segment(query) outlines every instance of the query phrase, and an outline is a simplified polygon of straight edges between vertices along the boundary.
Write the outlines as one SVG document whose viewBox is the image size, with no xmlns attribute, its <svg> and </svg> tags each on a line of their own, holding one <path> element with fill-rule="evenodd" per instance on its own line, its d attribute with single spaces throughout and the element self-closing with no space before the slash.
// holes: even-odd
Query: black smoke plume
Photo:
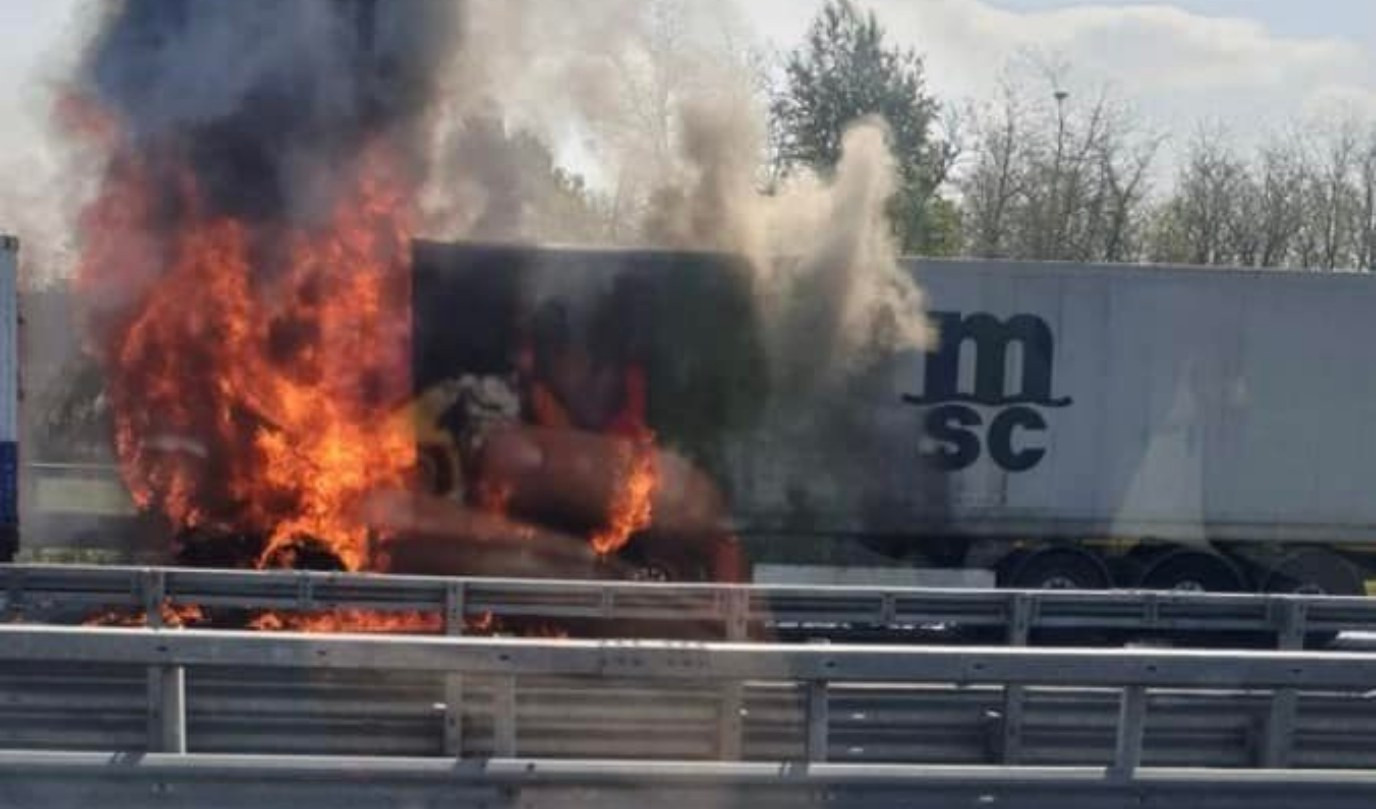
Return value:
<svg viewBox="0 0 1376 809">
<path fill-rule="evenodd" d="M 147 155 L 166 155 L 170 145 L 180 161 L 189 161 L 209 211 L 251 221 L 308 217 L 330 199 L 333 169 L 348 164 L 371 139 L 384 135 L 411 160 L 410 171 L 422 173 L 420 124 L 435 92 L 443 61 L 453 49 L 460 3 L 445 0 L 127 0 L 108 10 L 80 70 L 79 85 L 116 123 L 128 143 Z"/>
</svg>

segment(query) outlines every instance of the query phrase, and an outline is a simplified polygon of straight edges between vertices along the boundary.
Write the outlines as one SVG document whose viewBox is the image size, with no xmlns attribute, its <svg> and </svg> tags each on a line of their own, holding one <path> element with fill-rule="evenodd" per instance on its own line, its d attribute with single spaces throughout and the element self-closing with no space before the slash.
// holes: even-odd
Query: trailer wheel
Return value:
<svg viewBox="0 0 1376 809">
<path fill-rule="evenodd" d="M 1309 548 L 1290 553 L 1269 568 L 1263 584 L 1263 590 L 1272 593 L 1289 593 L 1306 595 L 1359 596 L 1365 593 L 1364 575 L 1356 565 L 1334 552 L 1319 548 Z M 1308 648 L 1325 648 L 1335 641 L 1339 633 L 1332 631 L 1306 632 L 1303 645 Z"/>
<path fill-rule="evenodd" d="M 648 560 L 634 567 L 631 574 L 631 579 L 635 581 L 668 582 L 675 580 L 673 572 L 668 566 L 656 560 Z"/>
<path fill-rule="evenodd" d="M 1150 590 L 1168 590 L 1194 592 L 1238 592 L 1246 589 L 1246 583 L 1240 570 L 1225 557 L 1203 551 L 1183 549 L 1168 552 L 1151 561 L 1137 582 L 1139 587 Z"/>
<path fill-rule="evenodd" d="M 1291 552 L 1269 569 L 1265 578 L 1262 589 L 1266 592 L 1342 596 L 1359 596 L 1365 593 L 1364 578 L 1357 566 L 1332 551 L 1316 548 Z"/>
<path fill-rule="evenodd" d="M 690 559 L 674 558 L 656 555 L 635 555 L 625 560 L 629 567 L 629 579 L 637 581 L 662 582 L 704 582 L 711 581 L 711 574 L 705 561 Z"/>
<path fill-rule="evenodd" d="M 1111 578 L 1106 567 L 1098 557 L 1080 549 L 1060 547 L 1040 550 L 1029 555 L 1013 568 L 1006 585 L 1016 589 L 1110 589 Z"/>
</svg>

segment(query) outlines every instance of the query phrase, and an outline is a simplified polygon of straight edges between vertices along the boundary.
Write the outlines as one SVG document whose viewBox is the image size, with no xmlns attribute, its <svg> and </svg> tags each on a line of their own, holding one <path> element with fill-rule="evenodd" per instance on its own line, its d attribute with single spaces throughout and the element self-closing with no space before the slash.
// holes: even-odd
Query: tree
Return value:
<svg viewBox="0 0 1376 809">
<path fill-rule="evenodd" d="M 884 31 L 872 12 L 861 13 L 850 0 L 829 0 L 813 21 L 805 42 L 786 58 L 784 86 L 771 102 L 777 155 L 783 172 L 802 166 L 824 174 L 836 166 L 845 129 L 857 120 L 874 114 L 884 119 L 890 129 L 890 143 L 899 167 L 899 188 L 891 209 L 902 250 L 928 252 L 950 236 L 932 225 L 951 222 L 948 205 L 940 209 L 935 195 L 956 157 L 953 144 L 934 135 L 940 105 L 926 92 L 923 61 L 912 50 L 886 46 Z"/>
<path fill-rule="evenodd" d="M 1214 128 L 1201 128 L 1190 143 L 1176 178 L 1173 192 L 1158 211 L 1157 226 L 1153 239 L 1152 258 L 1157 261 L 1203 265 L 1234 265 L 1244 262 L 1251 251 L 1249 227 L 1254 218 L 1250 216 L 1255 187 L 1249 167 L 1229 146 L 1226 134 Z"/>
<path fill-rule="evenodd" d="M 1330 125 L 1315 121 L 1287 136 L 1271 136 L 1252 156 L 1243 155 L 1224 131 L 1202 128 L 1188 146 L 1169 195 L 1158 206 L 1148 255 L 1157 261 L 1228 266 L 1322 269 L 1371 268 L 1376 249 L 1376 131 L 1363 135 L 1357 122 L 1349 119 Z"/>
<path fill-rule="evenodd" d="M 1368 133 L 1366 141 L 1359 157 L 1357 197 L 1357 209 L 1355 215 L 1356 267 L 1367 270 L 1376 270 L 1376 130 Z"/>
<path fill-rule="evenodd" d="M 976 256 L 1044 260 L 1129 261 L 1137 254 L 1146 206 L 1147 177 L 1161 139 L 1142 132 L 1124 106 L 1102 91 L 1082 105 L 1079 94 L 1067 91 L 1059 75 L 1065 68 L 1044 67 L 1045 83 L 1015 78 L 1011 71 L 1003 83 L 1001 103 L 977 109 L 968 117 L 974 122 L 973 157 L 955 184 L 962 194 L 966 248 Z"/>
</svg>

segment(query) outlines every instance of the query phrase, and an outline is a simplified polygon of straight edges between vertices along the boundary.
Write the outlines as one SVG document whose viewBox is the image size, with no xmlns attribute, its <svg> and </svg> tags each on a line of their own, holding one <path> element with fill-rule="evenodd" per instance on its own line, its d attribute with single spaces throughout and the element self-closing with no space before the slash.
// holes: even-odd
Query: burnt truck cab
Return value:
<svg viewBox="0 0 1376 809">
<path fill-rule="evenodd" d="M 450 523 L 488 526 L 485 541 L 446 540 L 398 538 L 389 557 L 393 571 L 494 572 L 494 567 L 557 575 L 627 575 L 644 578 L 738 580 L 746 574 L 731 523 L 730 493 L 724 486 L 729 436 L 754 422 L 763 402 L 767 372 L 748 266 L 735 257 L 705 253 L 416 242 L 412 274 L 413 418 L 424 492 L 453 505 Z M 543 562 L 530 561 L 532 544 L 548 549 Z M 446 508 L 438 501 L 425 506 L 437 514 Z"/>
</svg>

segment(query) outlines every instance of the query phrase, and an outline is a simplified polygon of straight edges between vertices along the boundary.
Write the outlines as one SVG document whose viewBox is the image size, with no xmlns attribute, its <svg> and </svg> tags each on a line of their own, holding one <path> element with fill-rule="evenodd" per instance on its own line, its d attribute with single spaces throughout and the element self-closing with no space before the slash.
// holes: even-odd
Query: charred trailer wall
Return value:
<svg viewBox="0 0 1376 809">
<path fill-rule="evenodd" d="M 472 478 L 475 454 L 491 430 L 517 425 L 535 435 L 548 458 L 548 486 L 539 497 L 516 496 L 510 506 L 522 516 L 579 536 L 593 529 L 578 501 L 598 498 L 599 481 L 614 480 L 619 473 L 615 457 L 597 453 L 596 441 L 647 440 L 661 459 L 654 497 L 658 513 L 627 549 L 631 554 L 710 541 L 694 535 L 728 530 L 731 497 L 729 466 L 733 438 L 759 421 L 768 395 L 768 371 L 747 268 L 739 259 L 715 254 L 663 251 L 542 249 L 517 246 L 418 242 L 415 248 L 412 291 L 413 378 L 418 401 L 441 403 L 420 408 L 416 429 L 433 491 L 470 505 L 483 482 Z"/>
</svg>

